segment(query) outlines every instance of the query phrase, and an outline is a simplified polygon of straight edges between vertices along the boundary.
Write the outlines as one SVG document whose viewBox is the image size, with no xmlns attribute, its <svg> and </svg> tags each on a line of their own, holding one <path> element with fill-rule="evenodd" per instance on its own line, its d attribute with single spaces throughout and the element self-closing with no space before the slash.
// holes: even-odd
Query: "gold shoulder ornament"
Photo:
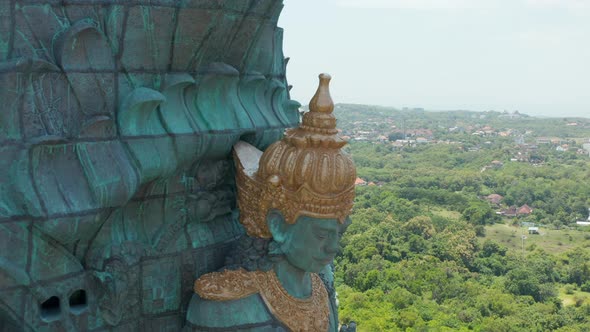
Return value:
<svg viewBox="0 0 590 332">
<path fill-rule="evenodd" d="M 321 279 L 317 274 L 311 272 L 312 286 L 312 295 L 304 299 L 294 298 L 283 288 L 274 271 L 270 270 L 266 272 L 258 271 L 249 272 L 241 269 L 233 271 L 215 272 L 204 275 L 195 282 L 195 291 L 203 299 L 218 301 L 227 301 L 240 299 L 258 293 L 272 314 L 287 327 L 292 331 L 324 332 L 328 330 L 329 324 L 329 310 L 328 295 Z"/>
</svg>

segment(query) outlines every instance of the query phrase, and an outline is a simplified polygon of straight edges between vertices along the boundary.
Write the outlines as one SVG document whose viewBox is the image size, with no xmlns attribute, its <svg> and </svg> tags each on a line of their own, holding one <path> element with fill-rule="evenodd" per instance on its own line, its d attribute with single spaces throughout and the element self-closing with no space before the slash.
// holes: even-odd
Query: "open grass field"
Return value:
<svg viewBox="0 0 590 332">
<path fill-rule="evenodd" d="M 486 235 L 484 239 L 490 239 L 506 246 L 511 250 L 522 250 L 524 245 L 525 252 L 540 248 L 549 253 L 559 254 L 574 248 L 579 247 L 590 248 L 590 232 L 586 231 L 572 230 L 559 230 L 549 229 L 541 227 L 538 234 L 528 234 L 528 227 L 521 227 L 504 224 L 497 224 L 486 227 Z M 521 239 L 524 234 L 525 240 Z"/>
<path fill-rule="evenodd" d="M 590 293 L 579 291 L 581 290 L 572 289 L 572 286 L 566 286 L 559 288 L 559 293 L 558 295 L 562 302 L 564 306 L 569 306 L 574 305 L 579 306 L 585 304 L 590 304 Z M 570 288 L 568 291 L 568 287 Z"/>
<path fill-rule="evenodd" d="M 497 224 L 486 227 L 486 236 L 482 241 L 488 238 L 504 245 L 513 251 L 523 251 L 523 241 L 525 254 L 539 248 L 548 253 L 555 254 L 559 254 L 578 247 L 587 248 L 590 250 L 590 232 L 577 230 L 556 230 L 544 228 L 539 229 L 539 234 L 528 234 L 528 227 L 511 226 L 506 224 Z M 582 291 L 573 285 L 562 285 L 558 290 L 558 297 L 561 299 L 564 306 L 578 306 L 590 303 L 590 293 Z M 522 239 L 523 234 L 526 238 Z"/>
<path fill-rule="evenodd" d="M 430 206 L 429 211 L 435 215 L 452 220 L 460 220 L 462 217 L 461 213 L 456 211 L 447 210 L 442 208 L 438 206 Z"/>
</svg>

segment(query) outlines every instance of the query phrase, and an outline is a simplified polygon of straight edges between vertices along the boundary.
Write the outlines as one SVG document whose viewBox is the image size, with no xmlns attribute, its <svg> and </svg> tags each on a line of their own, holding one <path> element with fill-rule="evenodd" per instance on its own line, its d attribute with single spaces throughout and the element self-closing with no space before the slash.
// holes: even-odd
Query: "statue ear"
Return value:
<svg viewBox="0 0 590 332">
<path fill-rule="evenodd" d="M 289 225 L 285 221 L 285 219 L 281 212 L 277 210 L 271 210 L 267 215 L 266 221 L 274 240 L 279 243 L 285 243 L 287 236 L 287 230 Z"/>
</svg>

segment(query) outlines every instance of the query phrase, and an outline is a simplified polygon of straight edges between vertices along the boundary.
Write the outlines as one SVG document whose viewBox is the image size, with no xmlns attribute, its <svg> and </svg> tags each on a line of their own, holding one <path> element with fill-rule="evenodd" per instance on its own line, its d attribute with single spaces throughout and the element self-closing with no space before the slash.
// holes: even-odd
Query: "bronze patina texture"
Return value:
<svg viewBox="0 0 590 332">
<path fill-rule="evenodd" d="M 223 271 L 204 274 L 195 283 L 195 294 L 189 306 L 186 322 L 192 331 L 206 331 L 213 328 L 225 331 L 255 328 L 261 331 L 273 330 L 307 332 L 337 331 L 338 325 L 337 311 L 334 301 L 332 262 L 338 250 L 340 238 L 349 225 L 353 201 L 356 170 L 351 158 L 342 148 L 347 143 L 337 135 L 336 119 L 332 113 L 334 106 L 329 93 L 330 75 L 321 74 L 318 90 L 310 102 L 309 112 L 305 113 L 301 125 L 287 131 L 284 138 L 274 143 L 263 152 L 245 142 L 238 142 L 234 147 L 234 155 L 240 219 L 255 250 L 250 250 L 247 258 L 239 252 L 233 253 Z M 264 255 L 265 246 L 268 256 Z"/>
<path fill-rule="evenodd" d="M 283 3 L 279 0 L 5 0 L 0 1 L 0 331 L 178 331 L 183 328 L 195 278 L 224 266 L 225 255 L 245 232 L 238 221 L 231 147 L 241 139 L 263 150 L 282 136 L 285 129 L 299 123 L 298 103 L 289 99 L 282 48 L 282 30 L 276 26 Z"/>
</svg>

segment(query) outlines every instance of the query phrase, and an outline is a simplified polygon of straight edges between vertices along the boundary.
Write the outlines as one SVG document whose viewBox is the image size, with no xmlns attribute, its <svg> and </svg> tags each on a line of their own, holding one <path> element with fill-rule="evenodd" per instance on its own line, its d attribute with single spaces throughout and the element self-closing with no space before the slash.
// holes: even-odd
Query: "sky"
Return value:
<svg viewBox="0 0 590 332">
<path fill-rule="evenodd" d="M 563 117 L 581 116 L 590 118 L 590 0 L 285 0 L 279 24 L 284 30 L 283 48 L 285 56 L 290 58 L 287 70 L 288 83 L 293 85 L 290 97 L 306 105 L 316 90 L 319 72 L 332 74 L 331 93 L 335 103 L 354 103 L 398 107 L 419 107 L 429 110 L 518 111 L 529 115 Z"/>
</svg>

